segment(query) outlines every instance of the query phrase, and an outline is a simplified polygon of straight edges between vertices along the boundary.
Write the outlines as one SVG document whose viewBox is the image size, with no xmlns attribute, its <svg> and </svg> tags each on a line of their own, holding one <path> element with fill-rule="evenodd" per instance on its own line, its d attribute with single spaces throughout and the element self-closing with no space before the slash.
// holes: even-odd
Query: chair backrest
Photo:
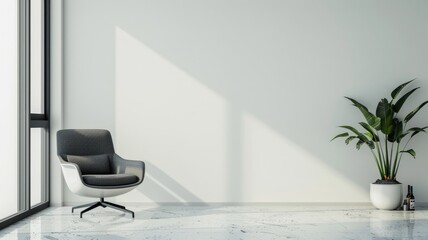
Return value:
<svg viewBox="0 0 428 240">
<path fill-rule="evenodd" d="M 57 154 L 63 157 L 63 158 L 67 155 L 78 155 L 83 156 L 88 155 L 111 154 L 115 153 L 111 135 L 108 130 L 98 129 L 65 129 L 57 131 Z"/>
</svg>

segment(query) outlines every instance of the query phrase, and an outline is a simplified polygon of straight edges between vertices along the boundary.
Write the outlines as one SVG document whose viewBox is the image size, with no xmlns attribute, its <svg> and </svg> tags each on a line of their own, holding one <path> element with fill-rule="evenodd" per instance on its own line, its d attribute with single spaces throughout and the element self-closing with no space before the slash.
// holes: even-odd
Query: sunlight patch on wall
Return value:
<svg viewBox="0 0 428 240">
<path fill-rule="evenodd" d="M 116 198 L 122 201 L 139 202 L 329 202 L 341 202 L 345 199 L 351 199 L 355 202 L 367 202 L 367 191 L 330 167 L 320 159 L 290 140 L 255 116 L 237 107 L 143 43 L 117 26 L 115 33 L 115 92 L 115 143 L 117 153 L 126 153 L 123 157 L 131 159 L 140 159 L 146 162 L 147 179 L 137 190 Z M 338 192 L 346 192 L 346 197 L 337 196 Z"/>
<path fill-rule="evenodd" d="M 348 198 L 355 199 L 354 202 L 365 202 L 369 200 L 366 198 L 367 192 L 349 179 L 345 177 L 330 167 L 318 158 L 288 139 L 261 121 L 253 115 L 248 113 L 244 113 L 243 118 L 243 130 L 242 130 L 244 169 L 245 174 L 243 182 L 248 186 L 244 198 L 257 202 L 271 202 L 273 198 L 278 201 L 297 202 L 334 202 L 335 194 L 337 198 L 337 203 L 343 201 L 343 197 L 336 195 L 341 188 Z M 309 137 L 310 134 L 301 132 Z"/>
<path fill-rule="evenodd" d="M 127 153 L 125 157 L 139 159 L 150 162 L 166 173 L 151 176 L 156 180 L 143 183 L 142 189 L 152 189 L 152 192 L 142 191 L 149 199 L 155 194 L 157 200 L 162 189 L 155 189 L 155 181 L 161 185 L 174 179 L 175 184 L 189 187 L 189 191 L 199 193 L 203 198 L 221 200 L 218 193 L 223 191 L 226 179 L 224 170 L 227 166 L 225 160 L 225 117 L 226 103 L 224 99 L 206 87 L 182 70 L 126 32 L 116 27 L 116 97 L 115 101 L 116 117 L 116 136 L 115 140 L 117 151 Z M 165 201 L 176 201 L 175 197 L 165 191 Z M 178 198 L 186 193 L 175 192 Z M 146 169 L 149 174 L 152 169 Z M 206 190 L 209 185 L 210 191 Z"/>
</svg>

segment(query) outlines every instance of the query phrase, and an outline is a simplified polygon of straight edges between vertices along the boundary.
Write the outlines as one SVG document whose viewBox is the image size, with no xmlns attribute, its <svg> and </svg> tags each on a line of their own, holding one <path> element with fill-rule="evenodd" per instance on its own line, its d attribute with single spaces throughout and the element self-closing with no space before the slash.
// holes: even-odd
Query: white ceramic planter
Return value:
<svg viewBox="0 0 428 240">
<path fill-rule="evenodd" d="M 401 204 L 403 200 L 403 195 L 402 184 L 375 184 L 371 183 L 370 186 L 370 199 L 373 205 L 377 208 L 383 210 L 394 210 L 398 208 Z"/>
</svg>

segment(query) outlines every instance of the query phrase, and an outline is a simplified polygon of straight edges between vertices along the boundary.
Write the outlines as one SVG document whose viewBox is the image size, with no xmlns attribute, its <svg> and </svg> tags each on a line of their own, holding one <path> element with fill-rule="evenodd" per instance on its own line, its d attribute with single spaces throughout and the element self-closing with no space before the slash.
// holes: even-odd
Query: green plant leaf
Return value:
<svg viewBox="0 0 428 240">
<path fill-rule="evenodd" d="M 374 129 L 367 124 L 367 123 L 362 122 L 358 123 L 364 128 L 371 134 L 370 138 L 375 142 L 379 142 L 379 138 L 375 131 L 372 130 Z"/>
<path fill-rule="evenodd" d="M 347 129 L 355 133 L 356 134 L 358 139 L 364 143 L 365 143 L 372 149 L 376 148 L 374 142 L 369 140 L 366 136 L 354 128 L 350 126 L 339 126 L 339 127 Z"/>
<path fill-rule="evenodd" d="M 386 100 L 388 99 L 383 98 L 378 104 L 376 111 L 376 116 L 380 118 L 380 125 L 381 123 L 380 130 L 385 134 L 391 134 L 394 128 L 393 123 L 393 110 L 390 103 Z"/>
<path fill-rule="evenodd" d="M 428 103 L 428 101 L 426 101 L 424 102 L 410 113 L 405 117 L 404 122 L 407 123 L 418 111 Z"/>
<path fill-rule="evenodd" d="M 414 127 L 407 130 L 410 131 L 412 132 L 415 131 L 422 131 L 427 128 L 428 128 L 428 126 L 426 126 L 422 128 L 418 127 Z"/>
<path fill-rule="evenodd" d="M 397 143 L 400 143 L 403 138 L 410 133 L 408 132 L 401 134 L 397 140 Z"/>
<path fill-rule="evenodd" d="M 391 92 L 391 96 L 394 100 L 396 97 L 403 88 L 408 84 L 415 80 L 416 79 L 413 79 L 409 81 L 400 85 Z"/>
<path fill-rule="evenodd" d="M 393 109 L 395 113 L 398 113 L 405 102 L 410 95 L 418 89 L 421 87 L 416 87 L 418 88 L 415 88 L 408 92 L 404 95 L 393 105 Z"/>
<path fill-rule="evenodd" d="M 359 137 L 356 137 L 360 140 L 358 141 L 366 144 L 372 149 L 376 148 L 375 147 L 375 145 L 373 141 L 371 141 L 365 142 L 365 139 L 363 139 Z M 358 151 L 360 148 L 361 147 L 357 147 Z M 370 136 L 370 133 L 366 133 L 369 134 Z M 358 143 L 357 144 L 358 146 Z"/>
<path fill-rule="evenodd" d="M 400 153 L 407 153 L 410 154 L 414 159 L 416 156 L 416 154 L 414 150 L 412 149 L 408 149 L 410 150 L 400 151 Z"/>
<path fill-rule="evenodd" d="M 409 132 L 413 132 L 411 136 L 412 137 L 413 137 L 417 134 L 421 132 L 426 132 L 425 129 L 428 128 L 428 126 L 422 128 L 416 127 L 408 129 Z"/>
<path fill-rule="evenodd" d="M 336 138 L 345 137 L 349 136 L 349 133 L 345 132 L 340 134 L 339 134 L 334 137 L 334 138 L 329 141 L 332 141 L 336 139 Z"/>
<path fill-rule="evenodd" d="M 354 139 L 359 138 L 356 136 L 349 136 L 345 141 L 346 145 L 347 145 Z"/>
<path fill-rule="evenodd" d="M 364 141 L 360 140 L 356 143 L 356 149 L 359 150 L 360 150 L 362 144 L 364 144 Z"/>
<path fill-rule="evenodd" d="M 359 138 L 365 142 L 366 142 L 366 143 L 370 141 L 367 137 L 356 129 L 350 126 L 346 126 L 347 125 L 343 126 L 339 126 L 339 127 L 347 129 L 351 131 L 357 135 L 358 137 Z"/>
<path fill-rule="evenodd" d="M 368 111 L 367 107 L 355 100 L 355 99 L 348 97 L 345 96 L 345 99 L 346 98 L 352 102 L 354 106 L 358 108 L 361 112 L 365 118 L 368 124 L 376 130 L 380 130 L 380 118 L 376 117 L 375 115 Z"/>
<path fill-rule="evenodd" d="M 388 135 L 388 141 L 392 142 L 396 142 L 398 138 L 402 135 L 403 129 L 403 125 L 402 121 L 400 121 L 396 118 L 394 118 L 393 121 L 393 131 L 392 133 Z"/>
<path fill-rule="evenodd" d="M 368 139 L 372 139 L 373 137 L 373 135 L 369 132 L 364 133 L 364 135 L 368 137 L 370 138 Z"/>
<path fill-rule="evenodd" d="M 371 149 L 375 149 L 375 145 L 373 141 L 368 141 L 370 142 L 366 143 Z"/>
</svg>

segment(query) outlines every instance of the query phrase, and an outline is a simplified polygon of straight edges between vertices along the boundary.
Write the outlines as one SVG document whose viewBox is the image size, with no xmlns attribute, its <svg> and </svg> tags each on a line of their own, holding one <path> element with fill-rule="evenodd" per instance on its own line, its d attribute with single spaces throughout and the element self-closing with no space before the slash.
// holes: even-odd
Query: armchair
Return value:
<svg viewBox="0 0 428 240">
<path fill-rule="evenodd" d="M 72 207 L 72 213 L 75 209 L 88 207 L 79 213 L 81 219 L 83 214 L 97 207 L 108 207 L 131 214 L 134 219 L 134 212 L 127 209 L 124 206 L 105 201 L 104 198 L 111 197 L 123 194 L 132 190 L 143 182 L 145 173 L 145 162 L 128 160 L 124 159 L 115 153 L 111 135 L 109 131 L 98 129 L 65 129 L 57 132 L 57 147 L 58 155 L 65 181 L 71 192 L 82 196 L 100 198 L 99 201 L 78 206 Z"/>
</svg>

